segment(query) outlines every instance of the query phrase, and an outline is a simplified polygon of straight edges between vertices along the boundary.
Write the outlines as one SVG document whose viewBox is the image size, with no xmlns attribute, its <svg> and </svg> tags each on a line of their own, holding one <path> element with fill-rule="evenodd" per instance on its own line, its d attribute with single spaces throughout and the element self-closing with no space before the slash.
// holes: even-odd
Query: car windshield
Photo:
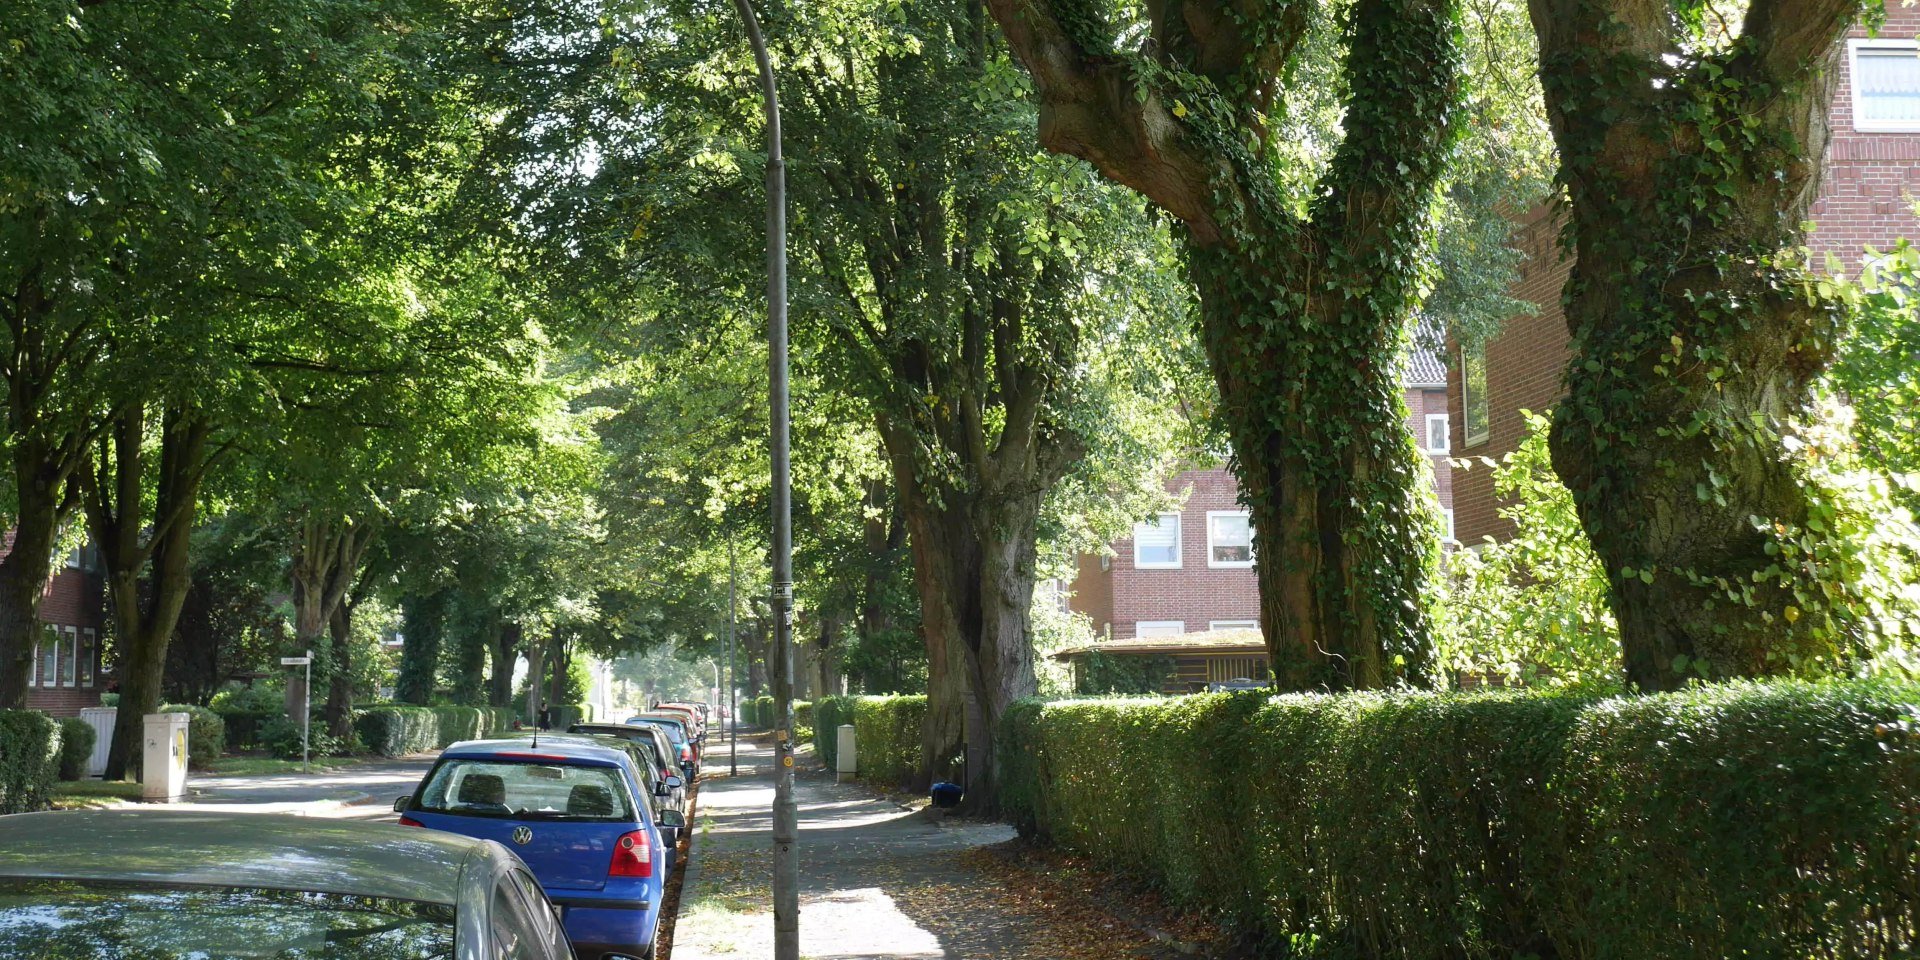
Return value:
<svg viewBox="0 0 1920 960">
<path fill-rule="evenodd" d="M 419 809 L 433 813 L 522 819 L 625 822 L 634 820 L 626 788 L 617 768 L 604 766 L 457 758 L 444 761 L 436 768 L 420 796 Z"/>
<path fill-rule="evenodd" d="M 653 726 L 663 730 L 676 743 L 683 741 L 687 738 L 685 730 L 678 721 L 661 718 L 635 718 L 628 723 Z"/>
<path fill-rule="evenodd" d="M 454 912 L 451 907 L 345 895 L 234 889 L 188 888 L 34 880 L 0 882 L 0 956 L 52 960 L 435 960 L 454 956 Z"/>
</svg>

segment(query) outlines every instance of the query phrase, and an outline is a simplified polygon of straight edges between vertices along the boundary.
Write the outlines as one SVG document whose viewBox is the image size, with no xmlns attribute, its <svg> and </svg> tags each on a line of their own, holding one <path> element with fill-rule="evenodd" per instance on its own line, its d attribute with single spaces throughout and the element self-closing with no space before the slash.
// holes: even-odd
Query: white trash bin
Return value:
<svg viewBox="0 0 1920 960">
<path fill-rule="evenodd" d="M 142 798 L 150 802 L 172 802 L 184 796 L 188 761 L 188 729 L 191 715 L 184 713 L 157 713 L 144 716 L 144 745 L 142 775 Z"/>
</svg>

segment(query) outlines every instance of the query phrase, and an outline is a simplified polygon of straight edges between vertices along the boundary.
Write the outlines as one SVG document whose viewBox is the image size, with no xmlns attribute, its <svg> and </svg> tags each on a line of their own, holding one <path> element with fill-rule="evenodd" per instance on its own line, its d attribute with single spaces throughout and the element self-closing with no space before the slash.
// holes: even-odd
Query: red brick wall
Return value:
<svg viewBox="0 0 1920 960">
<path fill-rule="evenodd" d="M 1253 569 L 1209 568 L 1205 514 L 1209 511 L 1239 511 L 1237 484 L 1231 473 L 1223 468 L 1182 472 L 1170 480 L 1166 489 L 1185 496 L 1181 512 L 1182 566 L 1178 569 L 1141 569 L 1135 568 L 1132 537 L 1115 541 L 1110 571 L 1101 576 L 1096 561 L 1085 557 L 1074 585 L 1076 609 L 1098 603 L 1104 590 L 1107 618 L 1095 617 L 1094 628 L 1103 638 L 1110 623 L 1113 638 L 1132 638 L 1138 621 L 1183 620 L 1188 631 L 1205 630 L 1213 620 L 1259 620 L 1258 591 Z"/>
<path fill-rule="evenodd" d="M 56 716 L 77 716 L 82 707 L 97 706 L 107 681 L 100 672 L 99 652 L 104 639 L 104 588 L 96 573 L 67 565 L 64 558 L 55 561 L 52 576 L 40 603 L 39 620 L 56 628 L 60 639 L 55 677 L 48 682 L 38 675 L 40 660 L 36 651 L 35 670 L 26 700 L 26 707 Z M 83 684 L 81 670 L 75 665 L 73 686 L 64 682 L 66 660 L 76 648 L 66 637 L 66 627 L 74 627 L 84 651 L 86 630 L 93 630 L 92 682 Z M 13 536 L 10 531 L 0 538 L 0 557 L 11 549 Z"/>
<path fill-rule="evenodd" d="M 1525 432 L 1520 410 L 1544 413 L 1564 394 L 1563 379 L 1569 341 L 1559 297 L 1571 264 L 1556 249 L 1557 222 L 1542 205 L 1521 225 L 1515 240 L 1528 257 L 1512 293 L 1542 306 L 1537 315 L 1512 318 L 1486 348 L 1490 439 L 1470 447 L 1464 442 L 1462 397 L 1457 350 L 1448 377 L 1454 456 L 1474 461 L 1451 477 L 1456 536 L 1465 544 L 1510 535 L 1512 526 L 1498 516 L 1490 471 L 1475 458 L 1499 458 L 1514 449 Z M 1811 215 L 1818 227 L 1809 242 L 1816 250 L 1833 253 L 1851 268 L 1857 266 L 1863 245 L 1888 246 L 1896 237 L 1920 238 L 1920 221 L 1913 216 L 1907 195 L 1920 195 L 1920 134 L 1857 132 L 1852 127 L 1850 63 L 1843 57 L 1841 80 L 1832 107 L 1833 137 L 1821 189 Z M 1889 4 L 1882 38 L 1912 38 L 1920 24 L 1920 9 Z M 1852 35 L 1864 38 L 1865 28 L 1857 28 Z"/>
</svg>

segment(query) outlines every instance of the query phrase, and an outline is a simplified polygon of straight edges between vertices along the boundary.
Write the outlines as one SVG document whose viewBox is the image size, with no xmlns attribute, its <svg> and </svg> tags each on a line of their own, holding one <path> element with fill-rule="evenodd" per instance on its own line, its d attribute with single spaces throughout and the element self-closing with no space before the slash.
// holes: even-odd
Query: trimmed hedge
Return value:
<svg viewBox="0 0 1920 960">
<path fill-rule="evenodd" d="M 62 755 L 61 726 L 44 714 L 36 711 L 0 710 L 0 815 L 42 810 L 48 806 L 50 792 L 58 776 Z"/>
<path fill-rule="evenodd" d="M 218 713 L 205 707 L 187 704 L 163 704 L 154 712 L 161 713 L 186 713 L 190 715 L 188 734 L 189 769 L 205 769 L 210 762 L 224 754 L 226 746 L 226 733 L 224 720 Z M 138 768 L 140 760 L 130 758 L 130 766 Z"/>
<path fill-rule="evenodd" d="M 75 781 L 83 779 L 86 775 L 87 764 L 96 745 L 97 733 L 92 726 L 78 718 L 67 718 L 59 721 L 61 736 L 61 749 L 58 766 L 58 778 L 63 781 Z"/>
<path fill-rule="evenodd" d="M 799 700 L 794 702 L 793 706 L 795 719 L 793 735 L 796 746 L 804 743 L 814 737 L 813 731 L 815 718 L 814 705 L 812 701 Z"/>
<path fill-rule="evenodd" d="M 1920 687 L 1884 682 L 1730 684 L 1677 694 L 1604 700 L 1508 692 L 1474 694 L 1204 695 L 1166 700 L 1022 701 L 1004 718 L 1000 760 L 1002 806 L 1023 835 L 1051 841 L 1158 884 L 1176 903 L 1212 910 L 1290 956 L 1437 958 L 1543 955 L 1602 960 L 1715 957 L 1906 957 L 1920 939 Z"/>
<path fill-rule="evenodd" d="M 837 762 L 837 728 L 844 723 L 854 723 L 858 758 L 858 777 L 888 786 L 901 786 L 913 781 L 921 770 L 921 727 L 926 709 L 926 698 L 923 694 L 893 696 L 845 696 L 822 698 L 811 705 L 812 731 L 816 752 L 831 770 Z"/>
<path fill-rule="evenodd" d="M 284 715 L 284 711 L 277 710 L 269 711 L 216 707 L 212 710 L 221 718 L 224 731 L 225 749 L 229 752 L 244 752 L 267 747 L 263 733 L 272 721 Z"/>
<path fill-rule="evenodd" d="M 354 729 L 363 747 L 374 755 L 396 757 L 425 752 L 441 747 L 440 718 L 436 709 L 421 706 L 391 704 L 372 707 L 358 713 L 354 721 Z"/>
</svg>

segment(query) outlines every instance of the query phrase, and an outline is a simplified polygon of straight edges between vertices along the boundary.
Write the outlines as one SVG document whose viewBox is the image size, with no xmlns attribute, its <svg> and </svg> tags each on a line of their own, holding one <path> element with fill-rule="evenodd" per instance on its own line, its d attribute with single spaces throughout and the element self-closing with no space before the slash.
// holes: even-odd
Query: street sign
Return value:
<svg viewBox="0 0 1920 960">
<path fill-rule="evenodd" d="M 284 657 L 279 659 L 282 666 L 306 666 L 311 664 L 311 657 Z"/>
</svg>

